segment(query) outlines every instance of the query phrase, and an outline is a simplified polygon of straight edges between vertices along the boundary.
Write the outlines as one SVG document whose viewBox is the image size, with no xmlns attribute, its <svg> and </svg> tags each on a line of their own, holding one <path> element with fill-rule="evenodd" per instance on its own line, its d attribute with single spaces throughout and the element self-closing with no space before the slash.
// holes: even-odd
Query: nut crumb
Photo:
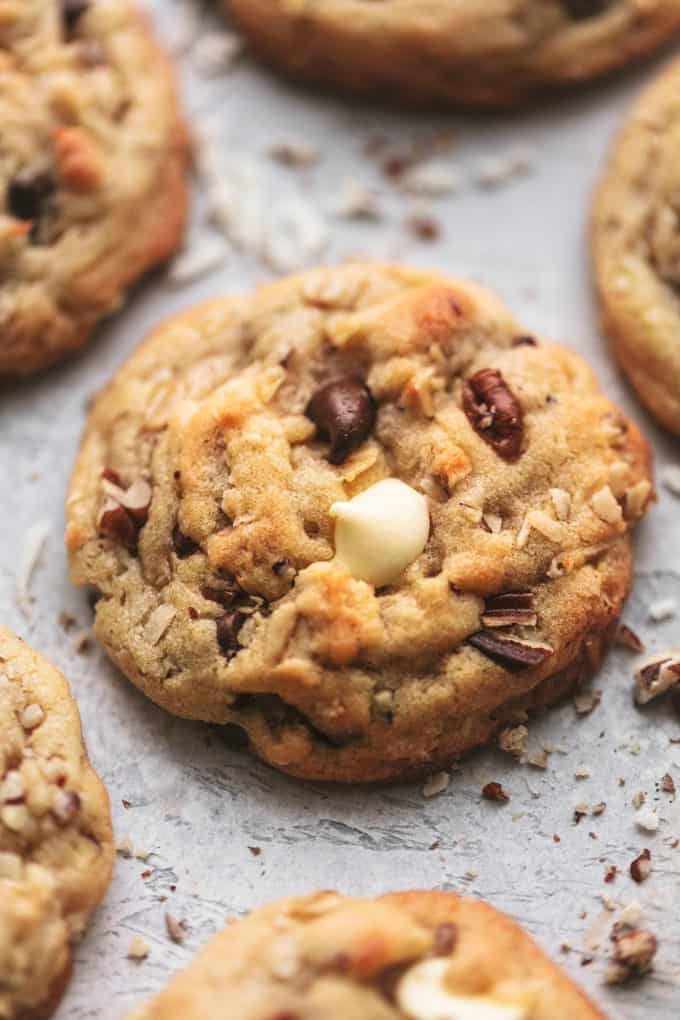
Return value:
<svg viewBox="0 0 680 1020">
<path fill-rule="evenodd" d="M 629 868 L 632 879 L 637 883 L 641 883 L 648 878 L 652 870 L 651 857 L 651 853 L 649 849 L 645 848 L 636 859 L 632 861 Z"/>
<path fill-rule="evenodd" d="M 487 800 L 504 803 L 510 800 L 510 796 L 499 782 L 494 781 L 486 784 L 482 790 L 482 797 Z"/>
<path fill-rule="evenodd" d="M 603 693 L 599 690 L 590 691 L 580 692 L 573 697 L 573 704 L 578 715 L 585 715 L 590 714 L 601 702 Z"/>
<path fill-rule="evenodd" d="M 625 933 L 621 933 L 619 926 L 615 925 L 611 935 L 613 948 L 609 966 L 604 980 L 608 983 L 622 983 L 633 977 L 638 977 L 643 975 L 651 969 L 653 959 L 657 951 L 658 943 L 654 934 L 650 930 L 638 929 Z"/>
<path fill-rule="evenodd" d="M 130 943 L 127 952 L 127 958 L 133 960 L 141 962 L 149 956 L 150 952 L 150 946 L 141 938 L 136 936 Z"/>
<path fill-rule="evenodd" d="M 165 922 L 168 935 L 172 942 L 179 944 L 183 943 L 186 933 L 186 921 L 177 919 L 169 913 L 165 913 Z"/>
<path fill-rule="evenodd" d="M 637 653 L 643 653 L 646 649 L 642 641 L 632 629 L 625 624 L 621 623 L 618 627 L 615 638 L 615 643 L 620 646 Z"/>
<path fill-rule="evenodd" d="M 519 759 L 524 755 L 527 749 L 528 735 L 528 730 L 526 726 L 522 725 L 518 725 L 513 727 L 503 730 L 499 736 L 497 742 L 499 749 L 514 756 Z"/>
<path fill-rule="evenodd" d="M 675 782 L 673 778 L 668 772 L 663 777 L 661 781 L 660 788 L 662 792 L 670 794 L 675 796 L 676 790 Z"/>
</svg>

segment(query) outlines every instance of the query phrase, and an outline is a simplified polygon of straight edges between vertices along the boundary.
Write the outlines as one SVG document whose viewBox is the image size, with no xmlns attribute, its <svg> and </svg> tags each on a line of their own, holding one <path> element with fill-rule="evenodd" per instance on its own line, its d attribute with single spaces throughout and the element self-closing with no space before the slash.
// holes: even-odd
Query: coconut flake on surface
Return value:
<svg viewBox="0 0 680 1020">
<path fill-rule="evenodd" d="M 648 611 L 649 618 L 652 622 L 657 623 L 670 619 L 676 615 L 677 609 L 677 601 L 673 598 L 665 598 L 657 600 L 650 605 Z"/>
<path fill-rule="evenodd" d="M 229 249 L 222 237 L 215 237 L 201 236 L 190 243 L 188 247 L 175 257 L 170 266 L 167 276 L 168 281 L 175 286 L 184 286 L 206 275 L 223 264 L 229 253 Z"/>
<path fill-rule="evenodd" d="M 38 564 L 51 529 L 50 522 L 42 518 L 29 527 L 25 534 L 16 581 L 17 602 L 25 611 L 31 602 L 30 588 L 32 578 Z"/>
</svg>

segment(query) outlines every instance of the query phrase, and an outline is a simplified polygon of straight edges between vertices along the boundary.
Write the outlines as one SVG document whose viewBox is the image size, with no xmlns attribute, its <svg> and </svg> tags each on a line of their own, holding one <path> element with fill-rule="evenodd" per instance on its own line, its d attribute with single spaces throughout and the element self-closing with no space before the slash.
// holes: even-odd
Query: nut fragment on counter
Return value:
<svg viewBox="0 0 680 1020">
<path fill-rule="evenodd" d="M 622 932 L 619 926 L 615 925 L 611 935 L 613 946 L 609 965 L 605 979 L 607 983 L 622 983 L 634 977 L 639 977 L 651 970 L 653 960 L 658 948 L 658 943 L 656 937 L 651 931 L 644 929 L 638 929 L 628 932 Z"/>
<path fill-rule="evenodd" d="M 636 704 L 643 705 L 665 693 L 669 690 L 680 685 L 680 650 L 673 649 L 666 652 L 658 653 L 649 657 L 641 663 L 635 673 L 634 680 L 635 687 L 634 691 Z"/>
</svg>

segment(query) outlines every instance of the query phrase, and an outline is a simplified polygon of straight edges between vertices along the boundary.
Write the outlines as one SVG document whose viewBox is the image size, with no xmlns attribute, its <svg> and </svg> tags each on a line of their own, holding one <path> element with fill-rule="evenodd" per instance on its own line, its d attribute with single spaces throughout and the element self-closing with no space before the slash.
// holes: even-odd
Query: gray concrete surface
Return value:
<svg viewBox="0 0 680 1020">
<path fill-rule="evenodd" d="M 220 269 L 179 290 L 161 273 L 149 279 L 81 357 L 35 381 L 0 389 L 0 608 L 2 619 L 54 661 L 68 675 L 79 701 L 92 758 L 110 790 L 117 836 L 151 853 L 146 861 L 119 857 L 112 889 L 78 951 L 75 974 L 58 1020 L 115 1020 L 162 985 L 226 919 L 281 894 L 328 886 L 363 895 L 405 886 L 453 889 L 487 899 L 521 922 L 617 1020 L 670 1020 L 680 1015 L 680 850 L 680 805 L 654 788 L 666 771 L 680 778 L 680 725 L 667 704 L 636 711 L 631 702 L 632 654 L 620 648 L 611 655 L 596 685 L 604 691 L 601 707 L 582 719 L 568 703 L 532 726 L 529 745 L 555 747 L 543 772 L 489 750 L 455 767 L 447 791 L 426 801 L 419 786 L 345 790 L 293 781 L 224 746 L 218 729 L 177 721 L 147 702 L 110 667 L 96 647 L 80 655 L 57 621 L 61 610 L 70 611 L 84 629 L 91 620 L 84 595 L 70 588 L 62 543 L 64 494 L 88 399 L 157 319 L 206 296 L 241 290 L 269 275 L 252 254 L 233 251 Z M 428 116 L 385 111 L 299 90 L 277 80 L 245 56 L 230 73 L 202 79 L 188 57 L 182 58 L 183 88 L 192 123 L 211 124 L 227 157 L 250 153 L 277 196 L 298 195 L 328 211 L 348 178 L 376 187 L 385 217 L 378 223 L 349 223 L 326 216 L 330 239 L 323 257 L 331 261 L 354 253 L 402 258 L 478 279 L 498 290 L 529 328 L 568 342 L 594 362 L 605 389 L 631 412 L 653 438 L 660 466 L 678 461 L 678 443 L 660 433 L 620 379 L 599 337 L 591 299 L 584 233 L 589 195 L 612 130 L 635 91 L 660 61 L 587 90 L 508 117 Z M 378 134 L 401 146 L 452 127 L 456 143 L 447 158 L 468 178 L 458 194 L 430 203 L 443 231 L 440 240 L 426 245 L 410 236 L 403 221 L 420 203 L 398 193 L 363 150 Z M 680 595 L 678 501 L 662 490 L 659 502 L 639 531 L 636 588 L 624 616 L 652 649 L 678 645 L 678 619 L 653 625 L 646 618 L 651 601 Z M 603 986 L 608 931 L 616 914 L 605 908 L 603 894 L 612 906 L 638 901 L 661 943 L 655 972 L 640 983 L 620 990 Z M 470 183 L 482 161 L 505 154 L 518 144 L 530 150 L 531 172 L 489 192 Z M 15 595 L 19 563 L 28 527 L 46 519 L 51 528 L 32 582 L 30 608 L 21 610 Z M 306 169 L 279 168 L 265 154 L 271 143 L 309 140 L 320 146 L 320 162 Z M 662 819 L 655 836 L 637 830 L 630 797 L 641 788 Z M 653 852 L 653 874 L 641 887 L 628 878 L 628 865 L 645 845 Z M 157 0 L 149 4 L 167 36 L 176 32 L 179 4 Z M 512 798 L 505 807 L 480 801 L 479 790 L 491 779 L 502 781 Z M 164 911 L 187 921 L 188 935 L 182 946 L 171 944 L 164 928 Z M 128 944 L 137 935 L 148 942 L 151 955 L 141 964 L 126 959 Z M 572 823 L 575 804 L 607 802 L 604 814 Z M 605 866 L 618 865 L 617 881 L 604 884 Z M 590 778 L 574 778 L 581 765 L 590 769 Z M 214 23 L 205 13 L 202 32 Z"/>
</svg>

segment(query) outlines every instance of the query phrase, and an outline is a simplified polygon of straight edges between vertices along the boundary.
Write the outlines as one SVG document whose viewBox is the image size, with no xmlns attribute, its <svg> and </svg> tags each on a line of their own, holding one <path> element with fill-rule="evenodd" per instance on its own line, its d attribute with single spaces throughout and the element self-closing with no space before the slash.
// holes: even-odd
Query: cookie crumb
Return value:
<svg viewBox="0 0 680 1020">
<path fill-rule="evenodd" d="M 519 759 L 526 753 L 528 741 L 528 728 L 522 724 L 503 730 L 499 736 L 497 742 L 499 749 L 514 756 Z"/>
<path fill-rule="evenodd" d="M 619 927 L 615 925 L 610 937 L 613 943 L 612 953 L 609 966 L 606 973 L 605 980 L 609 984 L 622 983 L 633 977 L 641 977 L 651 969 L 653 960 L 658 948 L 658 943 L 656 937 L 650 930 L 638 929 L 621 934 Z"/>
</svg>

